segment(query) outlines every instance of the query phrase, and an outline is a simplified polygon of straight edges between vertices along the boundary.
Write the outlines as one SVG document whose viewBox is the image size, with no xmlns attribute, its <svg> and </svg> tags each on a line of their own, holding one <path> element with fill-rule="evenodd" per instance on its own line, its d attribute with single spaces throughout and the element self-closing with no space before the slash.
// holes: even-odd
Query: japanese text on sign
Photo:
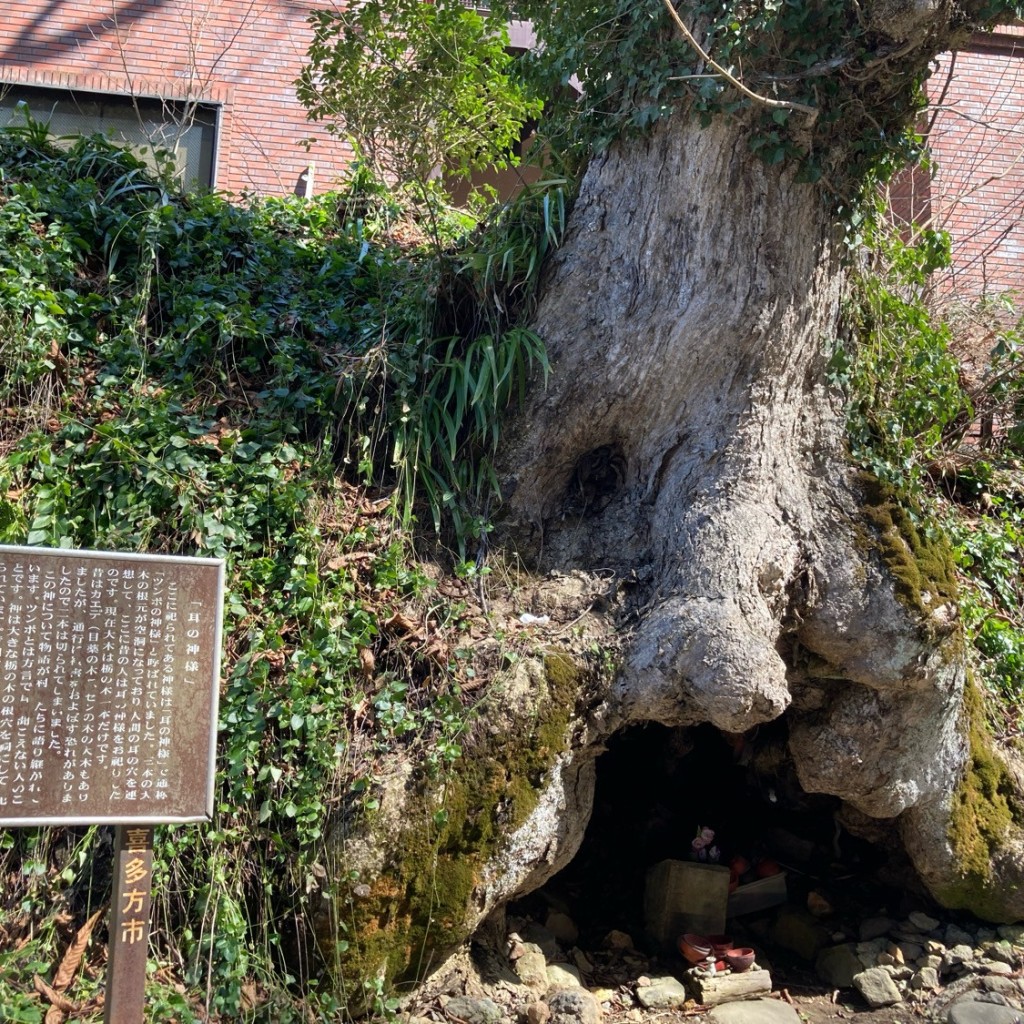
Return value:
<svg viewBox="0 0 1024 1024">
<path fill-rule="evenodd" d="M 0 823 L 24 824 L 39 821 L 197 820 L 208 813 L 210 772 L 216 705 L 223 567 L 219 561 L 0 547 Z"/>
</svg>

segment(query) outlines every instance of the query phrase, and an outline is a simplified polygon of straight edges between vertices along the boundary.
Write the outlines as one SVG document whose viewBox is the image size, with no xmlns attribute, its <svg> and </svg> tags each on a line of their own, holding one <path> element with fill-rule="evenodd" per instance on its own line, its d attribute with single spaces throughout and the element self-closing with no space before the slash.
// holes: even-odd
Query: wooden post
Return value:
<svg viewBox="0 0 1024 1024">
<path fill-rule="evenodd" d="M 108 969 L 105 1002 L 104 1024 L 144 1024 L 145 985 L 152 898 L 153 826 L 118 825 L 115 832 L 114 871 L 108 952 Z"/>
</svg>

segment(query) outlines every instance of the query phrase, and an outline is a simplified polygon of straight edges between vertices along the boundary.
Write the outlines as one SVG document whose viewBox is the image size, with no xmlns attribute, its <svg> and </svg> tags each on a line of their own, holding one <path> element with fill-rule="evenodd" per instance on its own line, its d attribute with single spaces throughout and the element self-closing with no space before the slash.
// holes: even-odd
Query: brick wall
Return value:
<svg viewBox="0 0 1024 1024">
<path fill-rule="evenodd" d="M 0 82 L 218 103 L 221 111 L 215 187 L 234 192 L 250 190 L 277 196 L 294 192 L 309 162 L 315 162 L 316 191 L 324 191 L 343 170 L 351 155 L 344 146 L 307 120 L 291 85 L 300 70 L 311 32 L 305 18 L 311 7 L 324 5 L 306 0 L 7 0 L 0 26 Z M 311 136 L 315 140 L 308 154 L 300 142 Z"/>
<path fill-rule="evenodd" d="M 981 295 L 996 295 L 1016 288 L 1024 292 L 1024 70 L 1024 27 L 1013 27 L 991 35 L 975 36 L 969 47 L 955 54 L 943 54 L 927 86 L 934 119 L 929 138 L 936 165 L 929 191 L 929 206 L 936 225 L 949 230 L 953 240 L 953 270 L 942 286 L 949 295 L 969 301 Z"/>
</svg>

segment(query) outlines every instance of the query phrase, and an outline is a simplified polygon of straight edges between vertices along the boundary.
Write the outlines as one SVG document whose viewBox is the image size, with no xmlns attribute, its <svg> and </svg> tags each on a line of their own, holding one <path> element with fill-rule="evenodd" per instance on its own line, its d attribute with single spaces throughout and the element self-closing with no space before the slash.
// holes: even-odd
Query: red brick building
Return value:
<svg viewBox="0 0 1024 1024">
<path fill-rule="evenodd" d="M 36 118 L 50 119 L 57 134 L 99 127 L 138 143 L 153 141 L 179 150 L 179 164 L 188 179 L 233 192 L 252 191 L 269 194 L 303 193 L 308 186 L 307 168 L 314 163 L 316 184 L 325 188 L 342 172 L 351 154 L 318 126 L 308 122 L 293 89 L 312 33 L 305 19 L 311 7 L 324 5 L 306 0 L 8 0 L 0 26 L 0 125 L 15 119 L 14 104 L 23 99 Z M 314 140 L 308 152 L 301 142 L 309 137 Z"/>
<path fill-rule="evenodd" d="M 942 288 L 954 297 L 968 301 L 981 295 L 995 296 L 1015 289 L 1024 292 L 1024 27 L 1016 25 L 991 34 L 977 34 L 963 51 L 942 55 L 929 82 L 929 141 L 935 164 L 931 177 L 917 175 L 917 207 L 926 209 L 935 225 L 950 231 L 953 241 L 953 268 Z"/>
</svg>

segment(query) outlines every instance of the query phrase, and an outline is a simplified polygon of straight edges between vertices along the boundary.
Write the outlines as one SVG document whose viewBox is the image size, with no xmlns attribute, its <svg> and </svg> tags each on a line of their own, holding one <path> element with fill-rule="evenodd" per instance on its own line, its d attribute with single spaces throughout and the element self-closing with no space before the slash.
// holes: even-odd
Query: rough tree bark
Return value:
<svg viewBox="0 0 1024 1024">
<path fill-rule="evenodd" d="M 667 121 L 649 140 L 613 149 L 592 163 L 573 213 L 571 230 L 551 269 L 534 325 L 548 345 L 554 368 L 550 386 L 527 408 L 507 460 L 514 468 L 508 507 L 537 528 L 537 549 L 546 563 L 641 572 L 653 582 L 615 693 L 622 716 L 686 723 L 705 721 L 735 732 L 779 715 L 789 703 L 785 665 L 777 650 L 792 594 L 821 541 L 813 497 L 838 471 L 839 409 L 821 389 L 828 339 L 835 336 L 840 285 L 826 196 L 814 186 L 795 186 L 785 171 L 769 169 L 753 156 L 742 124 L 708 127 Z"/>
<path fill-rule="evenodd" d="M 829 343 L 837 334 L 842 275 L 828 196 L 823 188 L 793 183 L 790 171 L 767 167 L 750 153 L 744 124 L 667 123 L 644 143 L 614 148 L 590 165 L 572 219 L 572 228 L 550 271 L 534 324 L 550 346 L 554 370 L 550 387 L 536 396 L 516 425 L 509 455 L 509 509 L 532 531 L 533 547 L 543 566 L 613 569 L 641 579 L 620 671 L 601 708 L 602 734 L 640 720 L 679 726 L 708 722 L 727 732 L 742 732 L 789 711 L 791 746 L 804 789 L 838 795 L 863 814 L 888 818 L 927 807 L 942 820 L 967 748 L 958 715 L 964 679 L 954 604 L 934 594 L 917 603 L 900 596 L 863 513 L 861 485 L 843 457 L 841 402 L 824 384 Z M 914 848 L 922 869 L 931 879 L 933 854 Z"/>
</svg>

